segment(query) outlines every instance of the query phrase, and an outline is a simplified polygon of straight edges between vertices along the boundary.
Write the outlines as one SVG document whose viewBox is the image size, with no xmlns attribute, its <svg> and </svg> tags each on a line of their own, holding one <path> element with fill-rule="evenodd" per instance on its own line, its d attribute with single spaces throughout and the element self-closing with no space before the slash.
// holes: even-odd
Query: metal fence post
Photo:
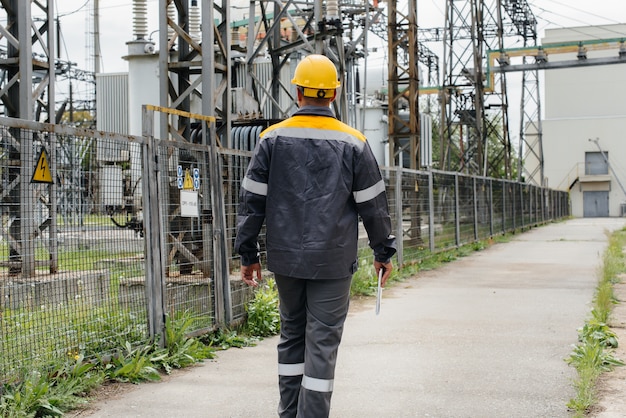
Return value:
<svg viewBox="0 0 626 418">
<path fill-rule="evenodd" d="M 535 202 L 536 207 L 535 211 L 536 217 L 536 223 L 538 224 L 542 223 L 542 204 L 543 200 L 541 196 L 541 195 L 543 191 L 542 187 L 536 185 L 535 190 Z"/>
<path fill-rule="evenodd" d="M 434 184 L 433 173 L 429 166 L 428 175 L 428 190 L 429 212 L 429 249 L 432 254 L 435 250 L 435 237 L 434 216 L 435 212 L 434 205 Z"/>
<path fill-rule="evenodd" d="M 537 186 L 532 187 L 535 191 L 534 195 L 536 196 L 534 197 L 535 203 L 535 224 L 538 224 L 537 225 L 541 223 L 541 199 L 538 191 L 542 190 Z"/>
<path fill-rule="evenodd" d="M 148 110 L 144 104 L 142 108 L 142 132 L 147 144 L 143 147 L 143 163 L 144 167 L 143 184 L 145 239 L 145 286 L 148 314 L 148 326 L 150 338 L 158 342 L 160 346 L 164 347 L 166 343 L 165 338 L 165 262 L 164 257 L 166 253 L 161 226 L 161 215 L 158 183 L 159 175 L 159 165 L 153 130 L 154 124 L 154 110 Z"/>
<path fill-rule="evenodd" d="M 543 186 L 540 186 L 538 192 L 538 198 L 540 207 L 539 208 L 539 213 L 538 215 L 541 221 L 541 223 L 545 223 L 545 191 Z"/>
<path fill-rule="evenodd" d="M 536 221 L 534 211 L 536 202 L 534 196 L 534 185 L 526 185 L 525 188 L 526 191 L 525 196 L 528 206 L 528 217 L 527 226 L 532 227 Z"/>
<path fill-rule="evenodd" d="M 550 194 L 550 219 L 553 220 L 560 218 L 560 214 L 558 210 L 558 201 L 557 201 L 560 197 L 560 193 L 559 193 L 555 191 L 551 191 Z"/>
<path fill-rule="evenodd" d="M 32 135 L 21 129 L 19 141 L 21 160 L 21 165 L 18 170 L 20 179 L 19 188 L 19 218 L 14 221 L 19 227 L 19 242 L 21 262 L 21 269 L 22 277 L 34 277 L 35 273 L 35 241 L 30 237 L 34 236 L 35 229 L 34 210 L 35 206 L 34 201 L 34 187 L 30 180 L 34 166 L 32 162 L 33 148 L 33 142 Z"/>
<path fill-rule="evenodd" d="M 512 220 L 512 231 L 515 231 L 517 227 L 517 212 L 516 208 L 517 202 L 516 195 L 517 187 L 517 183 L 514 183 L 510 186 L 512 190 L 511 194 Z"/>
<path fill-rule="evenodd" d="M 552 220 L 553 214 L 553 209 L 552 205 L 553 199 L 553 195 L 551 191 L 549 189 L 545 188 L 544 192 L 546 201 L 545 200 L 544 206 L 545 204 L 546 218 L 548 220 Z"/>
<path fill-rule="evenodd" d="M 49 192 L 52 197 L 50 200 L 50 212 L 49 217 L 50 221 L 49 232 L 50 262 L 50 266 L 49 270 L 51 274 L 58 273 L 59 266 L 58 261 L 59 241 L 58 237 L 57 212 L 58 203 L 57 194 L 58 189 L 57 185 L 54 181 L 49 187 Z M 57 170 L 57 137 L 55 133 L 49 133 L 50 162 L 52 171 L 52 178 L 55 178 Z"/>
<path fill-rule="evenodd" d="M 552 191 L 551 194 L 551 204 L 550 202 L 551 210 L 551 219 L 554 220 L 555 218 L 559 218 L 561 217 L 561 213 L 559 211 L 559 206 L 558 199 L 560 199 L 560 193 L 556 192 L 557 191 Z"/>
<path fill-rule="evenodd" d="M 525 215 L 524 210 L 525 206 L 524 191 L 524 186 L 520 182 L 519 187 L 520 202 L 521 218 L 521 228 L 522 230 L 525 226 Z"/>
<path fill-rule="evenodd" d="M 211 196 L 213 220 L 214 277 L 216 290 L 216 321 L 220 324 L 229 324 L 232 320 L 232 307 L 227 253 L 226 225 L 225 216 L 224 195 L 222 185 L 222 173 L 220 161 L 217 154 L 217 135 L 214 121 L 207 132 L 207 123 L 202 123 L 203 136 L 208 139 L 205 143 L 209 145 L 209 163 L 211 190 Z"/>
<path fill-rule="evenodd" d="M 536 226 L 538 222 L 537 209 L 537 205 L 536 186 L 532 185 L 529 185 L 529 191 L 528 195 L 530 212 L 529 217 L 529 227 Z"/>
<path fill-rule="evenodd" d="M 403 238 L 404 234 L 403 228 L 402 191 L 402 183 L 403 169 L 401 165 L 396 167 L 395 196 L 396 208 L 395 206 L 396 218 L 396 238 L 397 252 L 398 266 L 403 266 L 403 252 L 404 242 Z"/>
<path fill-rule="evenodd" d="M 490 236 L 494 236 L 494 224 L 493 220 L 494 216 L 493 206 L 493 179 L 489 179 L 489 188 L 488 192 L 489 202 L 489 214 L 490 222 L 489 220 L 490 225 L 489 228 L 490 232 Z"/>
<path fill-rule="evenodd" d="M 502 180 L 500 180 L 502 192 L 502 233 L 505 234 L 506 232 L 506 226 L 507 210 L 506 205 L 507 201 L 506 196 L 506 182 Z"/>
<path fill-rule="evenodd" d="M 477 181 L 476 177 L 472 177 L 472 184 L 473 200 L 474 234 L 474 240 L 477 241 L 479 236 L 478 227 L 478 201 L 477 184 L 476 186 Z"/>
<path fill-rule="evenodd" d="M 454 177 L 455 199 L 455 242 L 457 247 L 461 245 L 460 230 L 460 207 L 459 190 L 459 186 L 458 173 L 454 173 Z"/>
</svg>

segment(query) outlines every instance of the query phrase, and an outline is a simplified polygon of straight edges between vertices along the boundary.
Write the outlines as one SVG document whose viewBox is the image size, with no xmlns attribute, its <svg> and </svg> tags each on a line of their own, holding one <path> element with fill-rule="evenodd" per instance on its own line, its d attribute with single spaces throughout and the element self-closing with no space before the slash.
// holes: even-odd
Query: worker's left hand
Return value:
<svg viewBox="0 0 626 418">
<path fill-rule="evenodd" d="M 386 282 L 390 276 L 393 269 L 393 265 L 392 265 L 391 261 L 387 263 L 383 263 L 375 260 L 374 263 L 374 267 L 376 272 L 377 278 L 381 269 L 383 270 L 383 273 L 381 281 L 381 286 L 385 287 L 384 286 Z"/>
<path fill-rule="evenodd" d="M 261 267 L 260 263 L 256 263 L 246 266 L 241 265 L 241 273 L 242 279 L 246 284 L 250 286 L 257 287 L 259 283 L 262 279 L 261 271 Z"/>
</svg>

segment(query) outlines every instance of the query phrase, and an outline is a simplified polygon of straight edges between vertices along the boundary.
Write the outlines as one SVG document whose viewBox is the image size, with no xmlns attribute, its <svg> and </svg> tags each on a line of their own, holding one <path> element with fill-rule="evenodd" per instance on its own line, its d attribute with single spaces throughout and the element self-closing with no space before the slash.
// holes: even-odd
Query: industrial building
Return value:
<svg viewBox="0 0 626 418">
<path fill-rule="evenodd" d="M 626 44 L 626 24 L 591 27 L 589 26 L 547 30 L 541 44 L 549 51 L 551 44 L 555 53 L 548 53 L 548 62 L 587 61 L 597 59 L 597 65 L 572 68 L 545 70 L 545 117 L 543 121 L 543 149 L 545 180 L 547 186 L 570 192 L 573 217 L 607 217 L 624 216 L 626 211 L 626 132 Z M 572 42 L 582 44 L 572 47 Z M 558 48 L 569 51 L 561 53 Z"/>
</svg>

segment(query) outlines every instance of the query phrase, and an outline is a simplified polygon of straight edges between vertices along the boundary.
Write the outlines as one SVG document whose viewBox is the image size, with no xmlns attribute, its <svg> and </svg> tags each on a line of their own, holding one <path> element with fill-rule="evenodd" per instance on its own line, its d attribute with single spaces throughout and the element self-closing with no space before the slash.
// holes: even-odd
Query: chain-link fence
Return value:
<svg viewBox="0 0 626 418">
<path fill-rule="evenodd" d="M 45 368 L 78 354 L 88 357 L 102 356 L 128 343 L 139 344 L 151 337 L 162 340 L 166 319 L 182 317 L 191 320 L 191 331 L 198 334 L 234 324 L 245 318 L 245 305 L 253 294 L 238 278 L 239 259 L 233 252 L 240 185 L 263 124 L 233 127 L 229 148 L 219 146 L 214 119 L 185 113 L 193 121 L 190 141 L 157 139 L 152 131 L 155 119 L 172 116 L 167 109 L 145 107 L 143 136 L 126 136 L 0 117 L 0 194 L 2 201 L 0 247 L 0 375 L 5 382 L 17 379 L 26 371 Z M 397 168 L 383 168 L 395 234 L 401 238 L 396 264 L 403 265 L 437 252 L 496 235 L 569 216 L 568 193 L 513 182 L 437 171 L 419 171 Z M 368 258 L 366 233 L 361 229 L 359 245 Z M 264 261 L 264 233 L 259 237 Z"/>
</svg>

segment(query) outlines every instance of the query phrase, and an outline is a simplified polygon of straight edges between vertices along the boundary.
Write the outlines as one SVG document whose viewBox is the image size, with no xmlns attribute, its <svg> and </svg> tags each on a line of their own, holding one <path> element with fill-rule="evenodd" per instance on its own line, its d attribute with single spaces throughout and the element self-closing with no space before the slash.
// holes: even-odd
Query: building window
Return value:
<svg viewBox="0 0 626 418">
<path fill-rule="evenodd" d="M 608 152 L 600 153 L 602 152 L 585 152 L 585 175 L 604 175 L 608 174 Z"/>
</svg>

